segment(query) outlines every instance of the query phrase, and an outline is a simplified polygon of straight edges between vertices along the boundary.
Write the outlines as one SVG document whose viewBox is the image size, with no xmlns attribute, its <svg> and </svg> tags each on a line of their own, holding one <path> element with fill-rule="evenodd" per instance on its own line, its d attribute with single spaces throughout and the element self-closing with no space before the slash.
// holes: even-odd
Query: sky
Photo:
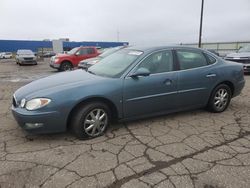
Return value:
<svg viewBox="0 0 250 188">
<path fill-rule="evenodd" d="M 0 0 L 0 39 L 12 39 L 35 40 L 68 38 L 72 41 L 119 41 L 129 42 L 132 45 L 158 45 L 188 43 L 198 43 L 201 4 L 201 0 L 87 0 Z M 250 41 L 250 0 L 204 0 L 204 12 L 202 42 Z"/>
</svg>

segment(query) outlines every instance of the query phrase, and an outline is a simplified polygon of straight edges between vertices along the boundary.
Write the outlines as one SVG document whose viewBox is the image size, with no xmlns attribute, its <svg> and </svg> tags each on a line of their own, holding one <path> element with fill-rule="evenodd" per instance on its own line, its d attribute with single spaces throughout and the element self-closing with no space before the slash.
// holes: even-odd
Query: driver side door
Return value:
<svg viewBox="0 0 250 188">
<path fill-rule="evenodd" d="M 136 71 L 140 68 L 144 68 L 150 71 L 150 76 L 140 76 L 134 77 L 128 76 L 124 79 L 123 102 L 123 106 L 124 118 L 132 118 L 134 117 L 151 115 L 163 112 L 172 111 L 176 107 L 177 101 L 177 72 L 175 72 L 175 66 L 173 58 L 173 54 L 171 50 L 161 50 L 163 51 L 158 51 L 151 54 L 144 59 L 139 64 L 132 72 Z"/>
</svg>

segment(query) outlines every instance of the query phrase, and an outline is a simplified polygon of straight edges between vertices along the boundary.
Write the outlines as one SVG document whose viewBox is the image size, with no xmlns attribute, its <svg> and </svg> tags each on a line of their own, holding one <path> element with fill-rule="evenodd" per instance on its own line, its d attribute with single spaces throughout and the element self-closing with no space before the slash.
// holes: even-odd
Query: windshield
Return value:
<svg viewBox="0 0 250 188">
<path fill-rule="evenodd" d="M 240 51 L 237 52 L 250 52 L 250 45 L 246 45 L 248 46 L 245 46 L 238 50 Z"/>
<path fill-rule="evenodd" d="M 119 47 L 116 47 L 108 49 L 101 54 L 100 57 L 104 58 L 105 57 L 106 57 L 111 54 L 119 50 L 120 49 L 121 49 L 120 45 Z"/>
<path fill-rule="evenodd" d="M 118 50 L 120 51 L 114 53 L 103 59 L 98 63 L 89 68 L 88 72 L 101 76 L 116 78 L 119 78 L 127 69 L 137 58 L 143 54 L 143 52 L 142 51 L 134 50 L 129 50 L 125 49 L 123 50 Z"/>
<path fill-rule="evenodd" d="M 18 49 L 17 54 L 28 55 L 33 55 L 34 53 L 30 50 L 19 50 Z"/>
<path fill-rule="evenodd" d="M 75 48 L 74 48 L 71 50 L 67 52 L 67 54 L 71 54 L 72 55 L 76 53 L 79 48 L 77 47 Z"/>
</svg>

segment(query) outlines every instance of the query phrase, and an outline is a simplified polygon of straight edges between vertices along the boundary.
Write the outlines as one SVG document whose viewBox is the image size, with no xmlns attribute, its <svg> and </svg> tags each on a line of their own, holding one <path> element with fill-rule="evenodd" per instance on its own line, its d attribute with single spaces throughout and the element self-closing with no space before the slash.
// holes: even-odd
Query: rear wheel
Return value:
<svg viewBox="0 0 250 188">
<path fill-rule="evenodd" d="M 109 124 L 111 115 L 109 107 L 105 104 L 100 102 L 93 102 L 95 103 L 90 103 L 83 105 L 77 110 L 76 110 L 71 119 L 71 127 L 74 133 L 77 137 L 81 139 L 88 138 L 93 138 L 102 135 L 106 131 L 107 127 Z"/>
<path fill-rule="evenodd" d="M 225 84 L 220 84 L 214 89 L 211 96 L 209 100 L 208 107 L 210 111 L 217 113 L 225 111 L 230 103 L 232 94 L 231 90 L 229 86 Z"/>
<path fill-rule="evenodd" d="M 66 61 L 62 63 L 59 70 L 62 71 L 68 71 L 72 70 L 73 67 L 71 63 L 67 61 Z"/>
</svg>

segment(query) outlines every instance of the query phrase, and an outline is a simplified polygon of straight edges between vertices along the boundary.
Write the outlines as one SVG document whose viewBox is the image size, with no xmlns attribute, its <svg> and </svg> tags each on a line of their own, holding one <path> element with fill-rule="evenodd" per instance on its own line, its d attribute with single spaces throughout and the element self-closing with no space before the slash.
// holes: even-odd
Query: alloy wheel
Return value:
<svg viewBox="0 0 250 188">
<path fill-rule="evenodd" d="M 224 109 L 226 107 L 229 100 L 229 94 L 227 90 L 223 88 L 220 88 L 216 93 L 214 99 L 214 104 L 215 108 L 219 109 L 217 110 L 221 110 Z"/>
<path fill-rule="evenodd" d="M 94 109 L 88 113 L 84 121 L 84 129 L 85 133 L 92 137 L 94 137 L 102 134 L 104 131 L 107 125 L 108 121 L 108 117 L 106 112 L 102 109 L 101 109 L 97 108 L 99 109 Z"/>
</svg>

